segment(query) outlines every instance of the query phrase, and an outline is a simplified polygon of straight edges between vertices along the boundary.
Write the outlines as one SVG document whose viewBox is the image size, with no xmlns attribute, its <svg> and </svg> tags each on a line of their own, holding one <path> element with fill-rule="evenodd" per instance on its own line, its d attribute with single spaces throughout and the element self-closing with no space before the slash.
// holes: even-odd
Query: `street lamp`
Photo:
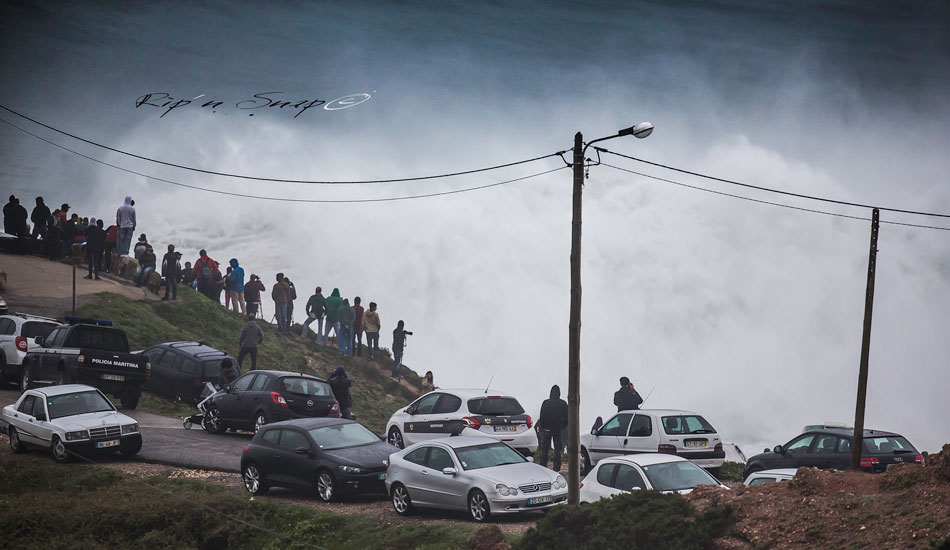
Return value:
<svg viewBox="0 0 950 550">
<path fill-rule="evenodd" d="M 568 439 L 568 504 L 579 504 L 580 467 L 579 428 L 580 354 L 581 296 L 581 239 L 582 195 L 584 176 L 584 161 L 587 148 L 597 142 L 624 136 L 632 135 L 638 138 L 645 138 L 653 132 L 653 125 L 648 122 L 642 122 L 634 126 L 619 130 L 615 135 L 599 138 L 585 144 L 581 132 L 576 133 L 573 150 L 573 202 L 571 262 L 571 296 L 569 330 L 569 367 L 568 396 L 569 416 Z"/>
</svg>

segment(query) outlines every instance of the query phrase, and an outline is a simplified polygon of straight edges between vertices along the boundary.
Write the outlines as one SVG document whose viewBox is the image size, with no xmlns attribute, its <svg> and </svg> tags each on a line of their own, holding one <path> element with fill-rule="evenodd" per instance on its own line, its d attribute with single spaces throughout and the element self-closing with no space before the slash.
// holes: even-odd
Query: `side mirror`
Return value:
<svg viewBox="0 0 950 550">
<path fill-rule="evenodd" d="M 41 336 L 36 336 L 34 339 L 35 344 L 39 346 L 44 346 L 45 341 L 45 337 Z"/>
<path fill-rule="evenodd" d="M 591 435 L 595 435 L 593 436 L 599 435 L 599 429 L 592 429 L 591 431 Z"/>
<path fill-rule="evenodd" d="M 445 475 L 449 476 L 453 476 L 457 475 L 457 471 L 455 468 L 451 467 L 447 467 L 442 469 L 442 473 Z"/>
<path fill-rule="evenodd" d="M 777 454 L 783 454 L 784 452 L 782 445 L 777 445 L 773 448 L 773 452 Z"/>
<path fill-rule="evenodd" d="M 529 462 L 533 463 L 534 461 L 534 460 L 533 456 L 526 456 L 525 459 Z"/>
</svg>

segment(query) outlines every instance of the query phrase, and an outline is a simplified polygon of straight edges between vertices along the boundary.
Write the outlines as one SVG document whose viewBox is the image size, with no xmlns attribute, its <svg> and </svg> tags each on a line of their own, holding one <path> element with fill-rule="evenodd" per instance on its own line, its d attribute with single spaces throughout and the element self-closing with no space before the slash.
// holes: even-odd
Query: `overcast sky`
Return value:
<svg viewBox="0 0 950 550">
<path fill-rule="evenodd" d="M 945 3 L 855 8 L 846 3 L 639 2 L 625 7 L 494 3 L 280 3 L 25 4 L 6 2 L 0 9 L 0 104 L 75 135 L 132 153 L 201 169 L 270 178 L 333 181 L 401 178 L 459 171 L 527 159 L 571 148 L 575 131 L 592 140 L 647 119 L 657 126 L 652 137 L 603 143 L 612 151 L 743 182 L 853 202 L 932 212 L 950 212 L 947 84 L 950 80 L 950 12 Z M 791 439 L 806 423 L 853 421 L 866 283 L 870 223 L 728 198 L 595 165 L 585 186 L 583 252 L 582 429 L 611 412 L 618 377 L 631 376 L 650 406 L 698 411 L 748 454 Z M 220 262 L 233 257 L 270 284 L 276 271 L 286 271 L 299 288 L 298 313 L 314 285 L 380 303 L 385 347 L 398 318 L 412 331 L 404 360 L 419 373 L 431 370 L 442 387 L 494 387 L 512 391 L 534 415 L 553 383 L 567 389 L 571 175 L 569 170 L 468 193 L 406 201 L 329 204 L 256 200 L 191 189 L 123 172 L 64 151 L 0 122 L 0 182 L 29 205 L 37 193 L 56 205 L 67 201 L 82 215 L 110 218 L 126 193 L 135 197 L 140 230 L 159 246 L 174 242 L 192 261 L 201 247 Z M 905 433 L 918 448 L 934 451 L 950 440 L 946 327 L 950 324 L 950 232 L 883 224 L 880 235 L 866 426 Z M 454 190 L 519 178 L 565 166 L 556 158 L 461 178 L 389 184 L 326 186 L 246 181 L 169 168 L 89 146 L 0 110 L 0 119 L 95 159 L 181 184 L 222 191 L 306 200 L 376 199 Z M 608 164 L 717 191 L 864 218 L 866 210 L 776 196 L 677 174 L 608 155 Z M 256 93 L 294 103 L 345 98 L 365 100 L 343 109 L 257 108 Z M 135 102 L 146 93 L 193 101 L 172 110 Z M 884 213 L 882 220 L 950 227 L 950 220 Z"/>
</svg>

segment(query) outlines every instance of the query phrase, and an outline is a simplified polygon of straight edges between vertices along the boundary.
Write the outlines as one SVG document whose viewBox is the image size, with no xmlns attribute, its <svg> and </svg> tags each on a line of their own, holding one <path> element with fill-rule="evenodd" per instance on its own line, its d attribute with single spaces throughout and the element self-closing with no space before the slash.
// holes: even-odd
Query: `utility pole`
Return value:
<svg viewBox="0 0 950 550">
<path fill-rule="evenodd" d="M 573 156 L 573 196 L 572 241 L 570 258 L 571 274 L 569 335 L 569 369 L 568 392 L 569 421 L 568 432 L 568 504 L 579 504 L 580 473 L 579 464 L 580 456 L 579 439 L 580 355 L 581 297 L 581 245 L 582 195 L 584 179 L 584 150 L 582 132 L 577 132 L 574 139 Z"/>
<path fill-rule="evenodd" d="M 77 270 L 75 262 L 72 266 L 72 315 L 75 316 L 76 314 L 77 298 Z"/>
<path fill-rule="evenodd" d="M 873 208 L 872 219 L 866 297 L 863 333 L 855 414 L 853 442 L 851 449 L 850 469 L 859 469 L 863 446 L 863 438 L 868 372 L 869 353 L 872 319 L 877 247 L 879 227 L 879 209 Z"/>
</svg>

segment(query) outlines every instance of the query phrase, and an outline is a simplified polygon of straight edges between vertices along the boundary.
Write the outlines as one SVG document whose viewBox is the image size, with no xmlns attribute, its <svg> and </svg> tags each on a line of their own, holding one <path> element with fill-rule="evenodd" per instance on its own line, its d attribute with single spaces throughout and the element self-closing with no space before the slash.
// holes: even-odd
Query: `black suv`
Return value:
<svg viewBox="0 0 950 550">
<path fill-rule="evenodd" d="M 223 433 L 227 428 L 253 430 L 255 434 L 264 424 L 291 419 L 313 417 L 340 417 L 340 408 L 327 381 L 309 375 L 283 371 L 254 370 L 237 379 L 223 391 L 213 396 L 206 405 L 205 428 L 212 433 Z"/>
<path fill-rule="evenodd" d="M 768 469 L 808 467 L 845 470 L 850 466 L 853 429 L 843 428 L 826 428 L 806 432 L 796 437 L 784 445 L 777 445 L 772 451 L 768 450 L 749 459 L 745 469 L 744 478 L 754 472 Z M 924 457 L 900 434 L 875 430 L 864 430 L 862 457 L 860 463 L 861 469 L 870 472 L 881 472 L 891 465 L 901 463 L 924 463 Z"/>
<path fill-rule="evenodd" d="M 155 345 L 141 352 L 149 358 L 152 367 L 148 385 L 149 390 L 172 399 L 193 403 L 197 401 L 206 382 L 217 385 L 221 372 L 222 360 L 229 359 L 237 366 L 237 362 L 230 355 L 199 342 L 170 342 Z"/>
</svg>

